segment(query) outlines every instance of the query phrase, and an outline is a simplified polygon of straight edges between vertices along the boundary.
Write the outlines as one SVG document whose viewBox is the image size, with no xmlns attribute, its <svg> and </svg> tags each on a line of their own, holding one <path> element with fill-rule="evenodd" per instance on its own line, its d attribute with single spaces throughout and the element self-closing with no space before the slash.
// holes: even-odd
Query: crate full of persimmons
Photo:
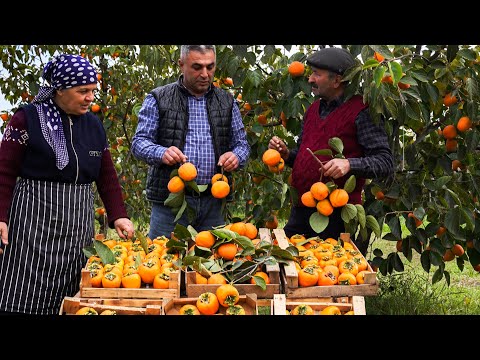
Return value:
<svg viewBox="0 0 480 360">
<path fill-rule="evenodd" d="M 257 296 L 253 294 L 240 295 L 235 286 L 230 284 L 223 284 L 216 288 L 215 292 L 211 292 L 207 291 L 196 297 L 169 299 L 164 299 L 162 310 L 162 314 L 167 315 L 258 315 Z"/>
<path fill-rule="evenodd" d="M 185 278 L 186 293 L 188 297 L 196 297 L 205 292 L 215 292 L 220 285 L 229 283 L 235 285 L 241 295 L 254 294 L 259 298 L 273 298 L 273 295 L 281 293 L 280 268 L 279 261 L 283 253 L 290 254 L 272 243 L 270 230 L 266 228 L 258 229 L 252 223 L 237 222 L 218 229 L 198 232 L 193 238 L 194 243 L 183 259 L 183 264 L 186 269 Z"/>
<path fill-rule="evenodd" d="M 162 304 L 160 299 L 98 299 L 74 297 L 65 297 L 62 303 L 59 313 L 61 315 L 161 315 Z"/>
<path fill-rule="evenodd" d="M 323 240 L 317 237 L 306 239 L 303 235 L 297 234 L 288 239 L 283 229 L 274 229 L 273 234 L 280 247 L 284 249 L 295 247 L 299 255 L 282 265 L 281 277 L 284 284 L 284 292 L 287 297 L 298 298 L 303 298 L 349 296 L 372 296 L 378 293 L 378 284 L 375 272 L 350 238 L 350 234 L 342 233 L 339 239 L 328 238 Z"/>
<path fill-rule="evenodd" d="M 364 298 L 360 296 L 346 297 L 316 298 L 318 299 L 296 299 L 286 298 L 284 294 L 278 294 L 273 298 L 271 307 L 272 307 L 274 315 L 366 315 L 365 309 Z"/>
<path fill-rule="evenodd" d="M 106 239 L 101 236 L 96 236 L 93 246 L 83 249 L 87 259 L 86 265 L 81 274 L 80 297 L 85 298 L 139 298 L 152 299 L 180 297 L 180 270 L 178 265 L 181 260 L 179 253 L 167 246 L 169 239 L 163 236 L 152 240 L 139 234 L 136 240 L 124 240 Z"/>
</svg>

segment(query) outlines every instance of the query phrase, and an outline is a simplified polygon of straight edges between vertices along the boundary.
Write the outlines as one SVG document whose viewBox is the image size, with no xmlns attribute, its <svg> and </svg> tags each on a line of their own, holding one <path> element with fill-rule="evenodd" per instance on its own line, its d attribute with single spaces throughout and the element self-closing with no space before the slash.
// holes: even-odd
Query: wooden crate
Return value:
<svg viewBox="0 0 480 360">
<path fill-rule="evenodd" d="M 182 306 L 188 304 L 196 305 L 198 297 L 190 297 L 186 298 L 166 299 L 163 300 L 162 314 L 167 315 L 179 315 L 179 311 Z M 258 311 L 257 298 L 256 294 L 248 294 L 244 295 L 241 295 L 237 304 L 242 306 L 244 308 L 246 315 L 258 315 Z M 220 305 L 219 310 L 216 315 L 225 315 L 225 313 L 227 308 Z"/>
<path fill-rule="evenodd" d="M 74 315 L 81 307 L 93 307 L 99 314 L 105 310 L 112 310 L 116 311 L 117 315 L 161 315 L 162 303 L 161 299 L 101 299 L 91 299 L 76 297 L 65 297 L 62 303 L 59 315 Z"/>
<path fill-rule="evenodd" d="M 298 305 L 303 304 L 311 306 L 314 311 L 314 315 L 319 315 L 322 310 L 328 306 L 333 305 L 337 306 L 340 310 L 342 314 L 344 314 L 349 311 L 353 310 L 354 315 L 366 315 L 364 297 L 362 296 L 340 297 L 310 298 L 311 299 L 286 298 L 285 294 L 279 294 L 274 296 L 271 307 L 273 308 L 273 315 L 287 315 L 286 310 L 291 311 Z"/>
<path fill-rule="evenodd" d="M 240 295 L 252 294 L 256 294 L 258 298 L 265 298 L 272 299 L 274 294 L 282 293 L 280 275 L 280 267 L 278 263 L 273 265 L 266 265 L 266 272 L 268 275 L 270 280 L 270 284 L 267 284 L 265 290 L 254 284 L 234 284 Z M 186 271 L 185 276 L 186 291 L 187 297 L 197 297 L 201 294 L 208 291 L 215 293 L 217 288 L 221 285 L 215 284 L 196 284 L 195 281 L 196 271 Z M 260 240 L 272 243 L 272 241 L 270 230 L 266 228 L 260 228 L 259 232 Z"/>
<path fill-rule="evenodd" d="M 180 297 L 180 270 L 175 271 L 170 273 L 169 288 L 167 289 L 156 289 L 152 286 L 135 289 L 131 288 L 96 288 L 91 286 L 91 280 L 90 271 L 86 269 L 82 269 L 80 287 L 80 297 L 89 298 L 116 298 L 125 299 L 129 298 L 148 299 L 156 299 Z"/>
<path fill-rule="evenodd" d="M 322 286 L 299 287 L 298 282 L 298 273 L 293 261 L 288 261 L 288 264 L 282 264 L 281 278 L 283 283 L 284 291 L 287 297 L 298 298 L 336 297 L 345 296 L 373 296 L 377 294 L 379 286 L 377 281 L 376 274 L 368 263 L 367 272 L 365 276 L 365 283 L 357 285 L 344 285 Z M 287 238 L 283 229 L 274 229 L 274 235 L 279 245 L 282 249 L 286 249 L 289 245 Z M 352 244 L 354 249 L 358 251 L 358 249 L 350 237 L 349 233 L 343 233 L 339 236 L 344 242 L 348 242 Z"/>
</svg>

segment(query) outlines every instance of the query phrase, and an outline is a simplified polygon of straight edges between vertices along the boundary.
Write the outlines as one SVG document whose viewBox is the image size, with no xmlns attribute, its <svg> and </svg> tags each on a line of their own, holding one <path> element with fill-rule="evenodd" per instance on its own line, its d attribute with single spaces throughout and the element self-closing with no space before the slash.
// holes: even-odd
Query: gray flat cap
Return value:
<svg viewBox="0 0 480 360">
<path fill-rule="evenodd" d="M 341 75 L 349 68 L 353 66 L 355 63 L 353 56 L 345 49 L 341 48 L 329 47 L 331 48 L 324 48 L 317 51 L 309 56 L 306 61 L 307 65 L 321 69 L 329 70 Z"/>
</svg>

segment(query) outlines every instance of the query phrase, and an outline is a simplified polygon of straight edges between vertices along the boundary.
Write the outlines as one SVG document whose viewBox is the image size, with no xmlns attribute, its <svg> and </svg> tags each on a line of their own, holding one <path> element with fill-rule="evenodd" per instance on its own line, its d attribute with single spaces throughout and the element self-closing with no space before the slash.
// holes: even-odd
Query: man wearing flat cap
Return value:
<svg viewBox="0 0 480 360">
<path fill-rule="evenodd" d="M 287 165 L 292 167 L 292 185 L 298 192 L 299 197 L 310 189 L 311 185 L 320 180 L 321 171 L 323 171 L 322 182 L 334 181 L 339 188 L 343 188 L 346 181 L 353 174 L 356 178 L 356 187 L 349 195 L 349 203 L 362 204 L 362 191 L 367 178 L 387 178 L 393 175 L 393 158 L 386 133 L 382 124 L 376 124 L 372 121 L 369 113 L 368 104 L 364 104 L 362 95 L 355 95 L 347 99 L 344 94 L 347 83 L 343 79 L 344 72 L 355 65 L 355 59 L 346 49 L 331 47 L 321 49 L 307 57 L 306 63 L 313 70 L 307 81 L 312 85 L 312 93 L 318 97 L 305 112 L 296 148 L 288 149 L 283 141 L 275 136 L 269 141 L 269 148 L 278 149 Z M 330 237 L 337 239 L 345 229 L 344 223 L 341 217 L 341 207 L 335 209 L 329 217 L 329 224 L 323 232 L 316 234 L 309 224 L 310 216 L 318 209 L 306 207 L 300 201 L 292 208 L 290 216 L 284 230 L 288 237 L 297 234 L 302 234 L 308 237 L 318 236 L 324 239 Z M 319 164 L 308 150 L 314 151 L 330 148 L 328 141 L 334 137 L 340 138 L 344 144 L 343 159 L 320 155 L 316 156 L 323 164 L 319 170 Z M 356 245 L 365 256 L 369 242 L 356 239 Z"/>
</svg>

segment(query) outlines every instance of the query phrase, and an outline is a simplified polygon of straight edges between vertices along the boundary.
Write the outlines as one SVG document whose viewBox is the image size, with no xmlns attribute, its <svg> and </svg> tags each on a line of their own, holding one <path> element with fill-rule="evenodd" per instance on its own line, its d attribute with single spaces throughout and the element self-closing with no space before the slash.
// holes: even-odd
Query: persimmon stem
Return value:
<svg viewBox="0 0 480 360">
<path fill-rule="evenodd" d="M 320 169 L 320 177 L 319 181 L 322 182 L 323 176 L 323 168 L 324 162 L 323 162 L 319 159 L 317 157 L 311 150 L 310 148 L 307 148 L 307 150 L 313 157 L 318 163 L 322 165 Z"/>
</svg>

